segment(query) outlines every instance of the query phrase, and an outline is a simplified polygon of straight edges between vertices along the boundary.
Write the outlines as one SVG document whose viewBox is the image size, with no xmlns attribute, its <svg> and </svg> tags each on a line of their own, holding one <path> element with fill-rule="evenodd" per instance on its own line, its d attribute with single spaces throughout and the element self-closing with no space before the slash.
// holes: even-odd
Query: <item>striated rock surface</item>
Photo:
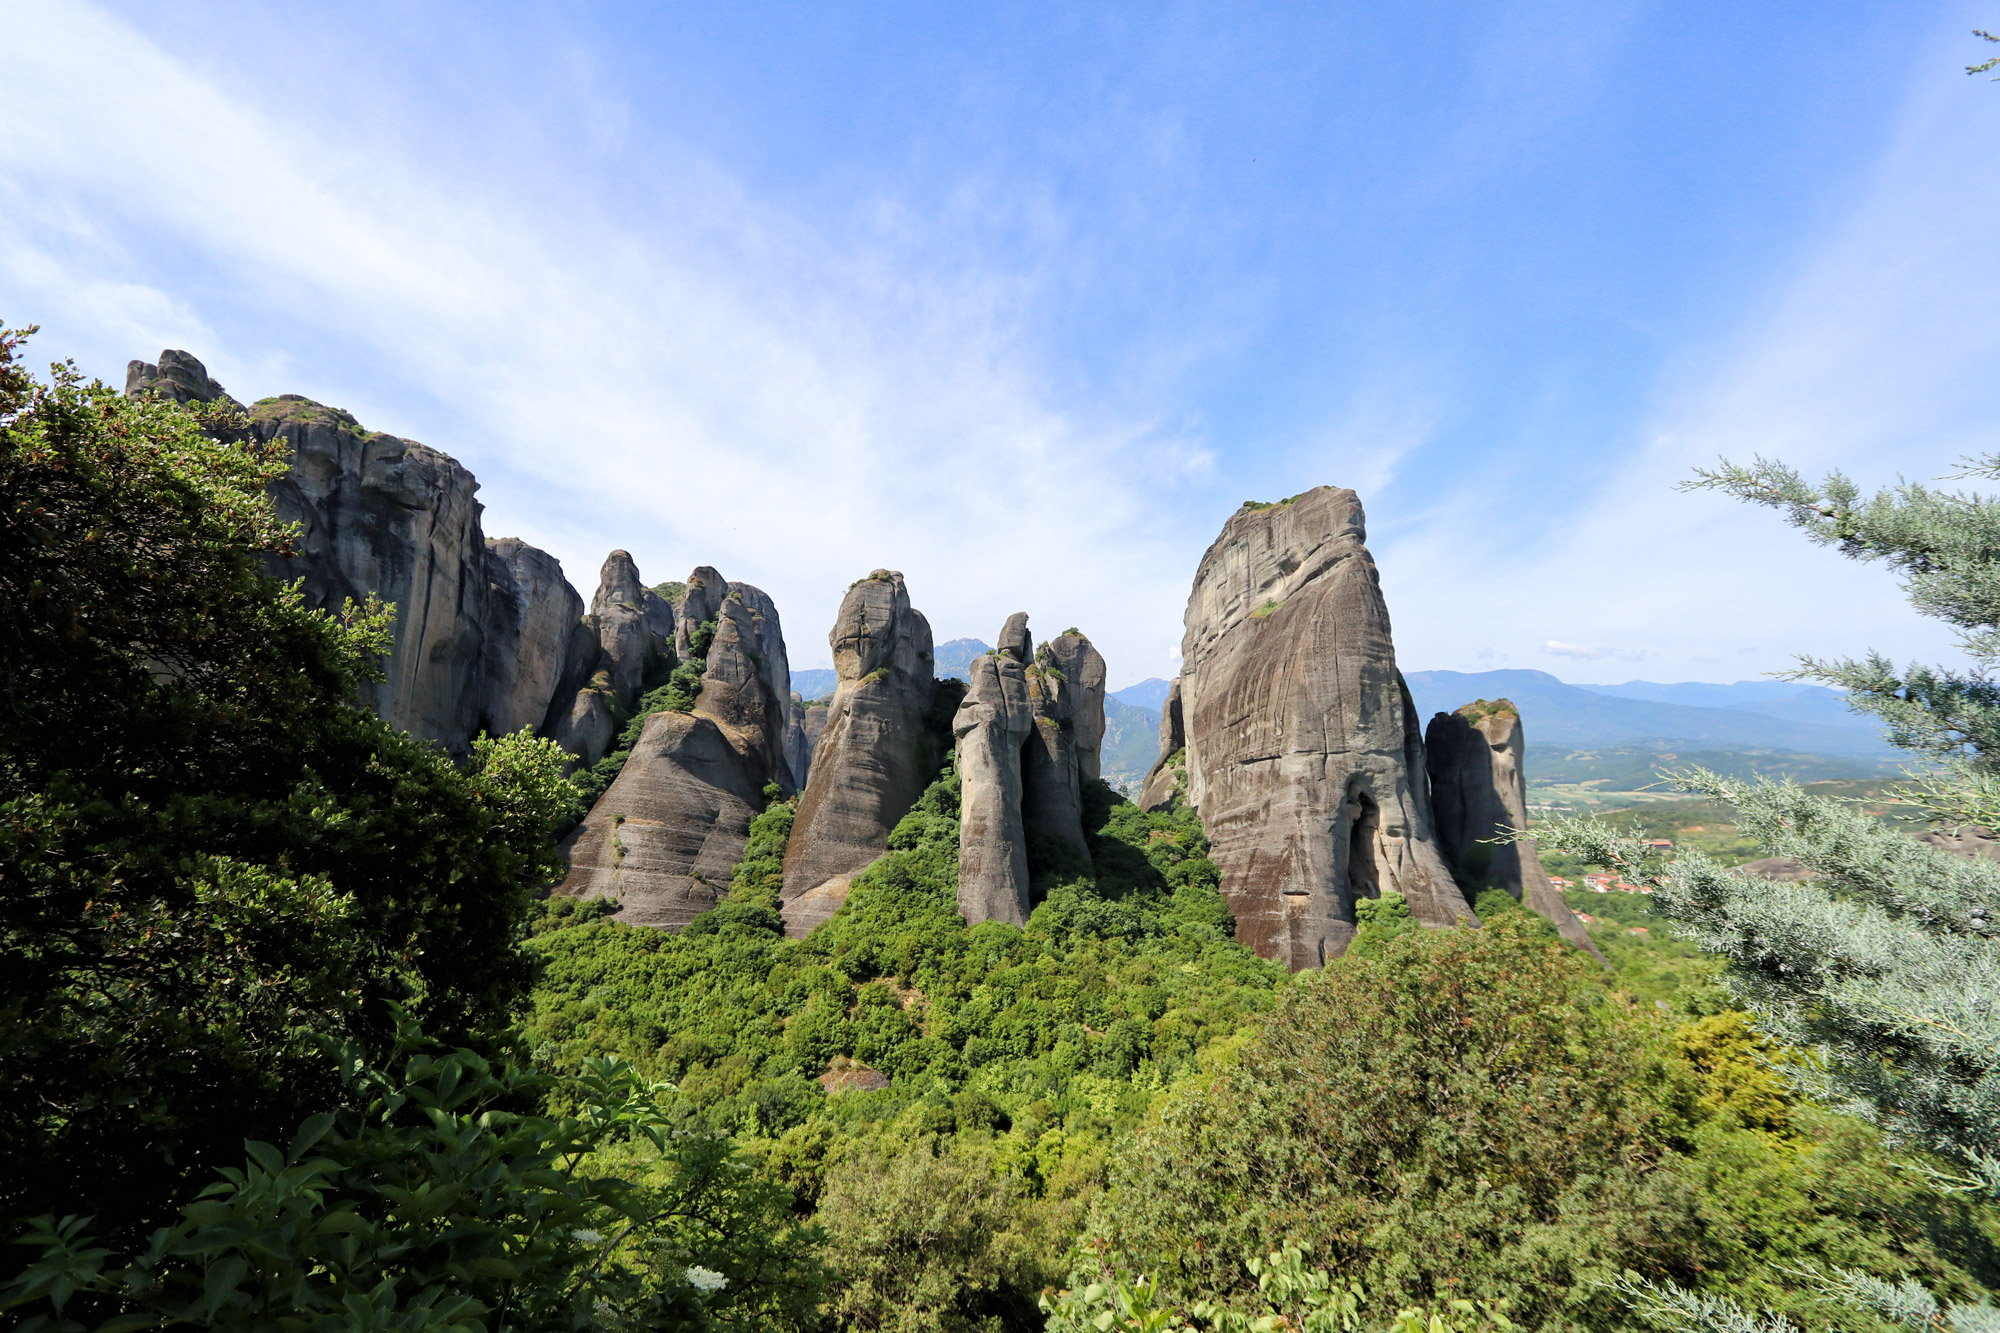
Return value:
<svg viewBox="0 0 2000 1333">
<path fill-rule="evenodd" d="M 942 755 L 925 722 L 934 697 L 932 632 L 926 618 L 912 605 L 901 573 L 877 569 L 848 590 L 829 637 L 838 683 L 811 751 L 810 778 L 797 809 L 785 859 L 783 897 L 787 933 L 802 937 L 845 902 L 847 880 L 887 851 L 888 834 L 915 803 L 937 769 Z"/>
<path fill-rule="evenodd" d="M 791 790 L 784 745 L 791 714 L 788 659 L 778 614 L 769 596 L 749 584 L 729 583 L 705 566 L 691 575 L 674 632 L 692 653 L 700 616 L 715 623 L 692 712 L 658 712 L 649 718 L 624 767 L 569 840 L 570 873 L 555 892 L 578 897 L 612 896 L 621 900 L 620 920 L 675 930 L 716 903 L 747 841 L 749 821 L 763 808 L 768 784 Z M 660 626 L 657 616 L 648 623 L 642 598 L 636 624 Z M 580 701 L 599 692 L 588 688 L 577 696 Z M 607 563 L 607 582 L 618 555 Z"/>
<path fill-rule="evenodd" d="M 809 782 L 811 758 L 816 735 L 808 732 L 806 717 L 807 710 L 799 691 L 793 690 L 791 698 L 791 707 L 784 744 L 785 761 L 794 787 L 803 791 Z M 825 724 L 822 716 L 821 727 Z"/>
<path fill-rule="evenodd" d="M 1416 920 L 1436 926 L 1472 916 L 1434 840 L 1419 726 L 1397 665 L 1360 503 L 1352 490 L 1319 487 L 1278 505 L 1245 506 L 1232 516 L 1199 565 L 1186 613 L 1181 691 L 1188 801 L 1200 812 L 1237 924 L 1238 939 L 1295 969 L 1321 964 L 1344 951 L 1354 934 L 1354 902 L 1392 888 L 1406 897 Z"/>
<path fill-rule="evenodd" d="M 1137 803 L 1146 811 L 1168 810 L 1181 793 L 1185 777 L 1185 752 L 1186 740 L 1180 678 L 1176 677 L 1170 684 L 1161 710 L 1159 754 L 1148 774 Z"/>
<path fill-rule="evenodd" d="M 967 690 L 953 720 L 961 785 L 961 843 L 958 900 L 961 913 L 970 924 L 994 919 L 1022 926 L 1032 906 L 1022 806 L 1022 751 L 1037 726 L 1026 674 L 1029 650 L 1025 613 L 1010 618 L 995 651 L 970 661 Z"/>
<path fill-rule="evenodd" d="M 1554 924 L 1564 938 L 1602 961 L 1602 956 L 1540 864 L 1536 845 L 1532 840 L 1509 843 L 1483 841 L 1527 826 L 1524 734 L 1519 712 L 1509 700 L 1481 701 L 1432 717 L 1424 739 L 1435 826 L 1440 847 L 1467 886 L 1486 882 L 1503 889 Z"/>
<path fill-rule="evenodd" d="M 637 925 L 676 929 L 715 904 L 746 844 L 750 822 L 762 807 L 762 782 L 713 720 L 695 713 L 661 712 L 650 717 L 624 768 L 567 844 L 571 870 L 556 892 L 581 898 L 612 897 L 622 901 L 618 919 Z"/>
</svg>

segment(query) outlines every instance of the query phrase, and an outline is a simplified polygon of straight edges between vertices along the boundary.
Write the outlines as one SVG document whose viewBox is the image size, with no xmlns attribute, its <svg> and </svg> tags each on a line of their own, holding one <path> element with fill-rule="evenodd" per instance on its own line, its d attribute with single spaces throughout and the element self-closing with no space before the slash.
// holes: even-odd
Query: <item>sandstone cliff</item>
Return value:
<svg viewBox="0 0 2000 1333">
<path fill-rule="evenodd" d="M 877 569 L 849 589 L 828 637 L 838 682 L 812 753 L 809 782 L 799 803 L 785 857 L 783 898 L 787 933 L 802 937 L 845 902 L 847 879 L 886 852 L 888 835 L 929 784 L 943 756 L 925 722 L 934 696 L 932 632 L 926 618 L 912 606 L 901 573 Z"/>
<path fill-rule="evenodd" d="M 371 593 L 396 606 L 385 681 L 366 687 L 363 698 L 383 719 L 415 735 L 462 751 L 481 730 L 496 734 L 549 725 L 552 714 L 564 712 L 562 689 L 574 655 L 571 641 L 582 607 L 554 558 L 515 539 L 488 540 L 482 532 L 476 480 L 457 461 L 420 443 L 364 429 L 349 413 L 284 394 L 247 408 L 249 434 L 260 440 L 283 439 L 293 453 L 290 471 L 271 490 L 280 516 L 301 526 L 298 557 L 273 570 L 282 577 L 302 579 L 308 604 L 337 612 L 348 598 L 363 603 Z M 128 367 L 126 394 L 157 394 L 185 402 L 232 401 L 193 355 L 169 348 L 156 364 L 134 360 Z"/>
<path fill-rule="evenodd" d="M 615 780 L 567 842 L 571 870 L 556 892 L 576 897 L 616 897 L 622 903 L 619 920 L 675 930 L 716 903 L 747 841 L 749 822 L 764 805 L 766 786 L 792 791 L 783 743 L 792 719 L 788 660 L 779 617 L 768 595 L 751 585 L 727 582 L 709 566 L 692 574 L 671 627 L 679 661 L 703 663 L 691 711 L 653 713 Z M 612 553 L 594 620 L 600 638 L 598 684 L 582 693 L 611 692 L 615 654 L 643 650 L 605 611 L 622 604 L 617 594 L 638 587 L 636 571 L 626 579 L 624 552 Z M 629 623 L 644 627 L 644 651 L 665 655 L 667 622 L 645 597 L 672 611 L 655 593 L 630 600 Z"/>
<path fill-rule="evenodd" d="M 1562 937 L 1601 960 L 1602 956 L 1543 869 L 1533 840 L 1505 843 L 1485 841 L 1503 833 L 1527 828 L 1524 733 L 1518 710 L 1504 699 L 1467 704 L 1453 713 L 1436 713 L 1426 731 L 1425 746 L 1435 824 L 1440 847 L 1468 887 L 1484 882 L 1503 889 L 1554 924 Z"/>
<path fill-rule="evenodd" d="M 1392 888 L 1406 897 L 1417 920 L 1436 926 L 1472 916 L 1434 840 L 1418 722 L 1398 671 L 1376 568 L 1366 547 L 1363 510 L 1353 491 L 1322 486 L 1278 505 L 1246 506 L 1232 516 L 1199 565 L 1186 613 L 1181 691 L 1188 801 L 1200 812 L 1243 942 L 1295 969 L 1319 965 L 1343 952 L 1353 935 L 1355 900 Z"/>
</svg>

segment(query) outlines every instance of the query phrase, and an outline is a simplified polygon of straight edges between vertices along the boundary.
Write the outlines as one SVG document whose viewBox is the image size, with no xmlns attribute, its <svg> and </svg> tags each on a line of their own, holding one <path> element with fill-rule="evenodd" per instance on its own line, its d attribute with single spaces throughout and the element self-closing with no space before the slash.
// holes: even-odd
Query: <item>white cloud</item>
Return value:
<svg viewBox="0 0 2000 1333">
<path fill-rule="evenodd" d="M 1550 639 L 1543 646 L 1542 651 L 1549 655 L 1589 661 L 1610 660 L 1636 661 L 1645 659 L 1649 654 L 1643 650 L 1615 647 L 1596 647 L 1576 644 Z"/>
<path fill-rule="evenodd" d="M 900 567 L 941 634 L 992 634 L 1008 611 L 1027 609 L 1044 632 L 1082 624 L 1121 671 L 1160 672 L 1161 611 L 1185 599 L 1184 571 L 1133 460 L 1161 448 L 1171 483 L 1211 466 L 1203 442 L 1141 420 L 1105 419 L 1052 400 L 1009 318 L 1022 293 L 978 267 L 927 268 L 885 241 L 843 248 L 757 201 L 711 164 L 661 146 L 659 195 L 673 206 L 642 229 L 612 221 L 531 170 L 516 189 L 458 172 L 439 146 L 377 137 L 363 117 L 341 123 L 296 121 L 182 65 L 138 32 L 83 4 L 6 5 L 0 56 L 0 291 L 8 318 L 48 324 L 41 351 L 75 350 L 88 369 L 117 378 L 126 359 L 175 345 L 197 353 L 240 398 L 295 391 L 351 408 L 369 425 L 417 437 L 458 457 L 481 478 L 489 533 L 515 533 L 555 551 L 587 597 L 604 551 L 626 546 L 650 578 L 679 577 L 698 562 L 764 586 L 778 599 L 797 664 L 824 661 L 823 635 L 847 582 L 873 566 Z M 603 144 L 626 134 L 625 110 L 576 67 L 587 119 Z"/>
</svg>

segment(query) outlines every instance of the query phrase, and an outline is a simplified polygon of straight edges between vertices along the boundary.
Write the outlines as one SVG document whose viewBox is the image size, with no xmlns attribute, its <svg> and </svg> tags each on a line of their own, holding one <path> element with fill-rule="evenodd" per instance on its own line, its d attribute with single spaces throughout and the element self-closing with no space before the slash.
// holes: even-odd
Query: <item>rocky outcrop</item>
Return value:
<svg viewBox="0 0 2000 1333">
<path fill-rule="evenodd" d="M 800 693 L 794 689 L 791 698 L 791 709 L 784 744 L 785 761 L 793 786 L 803 791 L 809 782 L 811 758 L 816 735 L 808 731 L 806 717 L 807 709 Z M 822 714 L 821 725 L 823 730 L 824 718 Z"/>
<path fill-rule="evenodd" d="M 271 490 L 279 516 L 300 526 L 297 555 L 272 568 L 280 577 L 301 579 L 308 605 L 336 612 L 350 599 L 363 604 L 372 594 L 395 606 L 384 681 L 363 687 L 363 701 L 392 725 L 462 752 L 481 731 L 499 734 L 569 722 L 571 687 L 563 689 L 576 655 L 572 642 L 582 607 L 556 559 L 516 539 L 486 540 L 473 476 L 450 457 L 417 442 L 365 429 L 349 413 L 284 394 L 247 408 L 247 434 L 260 441 L 282 440 L 293 454 L 290 470 Z M 154 364 L 135 360 L 128 367 L 126 394 L 235 404 L 195 357 L 170 348 Z M 609 728 L 609 716 L 580 719 L 575 729 Z"/>
<path fill-rule="evenodd" d="M 1344 951 L 1355 930 L 1355 901 L 1392 889 L 1404 895 L 1419 922 L 1440 926 L 1472 915 L 1434 841 L 1418 720 L 1396 664 L 1389 623 L 1357 496 L 1349 490 L 1321 486 L 1280 504 L 1242 507 L 1228 522 L 1199 565 L 1186 613 L 1181 690 L 1188 802 L 1198 809 L 1243 943 L 1296 969 L 1320 964 Z"/>
<path fill-rule="evenodd" d="M 943 755 L 926 723 L 934 695 L 932 632 L 926 618 L 912 606 L 901 573 L 877 569 L 849 588 L 828 638 L 838 682 L 812 753 L 810 779 L 799 803 L 785 857 L 783 897 L 787 933 L 802 937 L 844 903 L 847 879 L 885 853 L 889 834 L 930 783 Z"/>
<path fill-rule="evenodd" d="M 571 871 L 555 892 L 578 897 L 615 897 L 621 901 L 619 920 L 674 930 L 715 904 L 746 844 L 750 820 L 763 808 L 767 786 L 792 791 L 783 745 L 792 711 L 787 653 L 777 612 L 768 595 L 751 585 L 727 582 L 705 566 L 691 575 L 672 629 L 688 660 L 703 660 L 699 691 L 689 712 L 663 711 L 650 716 L 621 771 L 567 842 Z M 636 570 L 628 581 L 615 552 L 598 603 L 602 609 L 619 603 L 616 593 L 636 586 Z M 613 665 L 604 620 L 593 614 L 600 640 L 597 676 L 608 683 Z M 664 624 L 642 598 L 632 600 L 648 636 L 661 635 Z M 613 644 L 629 644 L 626 629 L 608 635 Z M 649 636 L 650 650 L 662 654 L 668 645 Z"/>
<path fill-rule="evenodd" d="M 960 911 L 969 922 L 999 920 L 1024 925 L 1032 906 L 1030 849 L 1042 870 L 1061 873 L 1070 867 L 1087 874 L 1091 860 L 1082 819 L 1082 785 L 1093 778 L 1103 733 L 1103 659 L 1080 632 L 1072 630 L 1034 651 L 1024 612 L 1008 619 L 994 651 L 970 661 L 968 686 L 953 721 L 961 786 Z"/>
<path fill-rule="evenodd" d="M 565 579 L 559 562 L 550 555 L 515 538 L 488 539 L 488 616 L 484 631 L 481 718 L 492 734 L 509 734 L 527 728 L 541 733 L 569 666 L 570 638 L 582 618 L 582 600 Z"/>
<path fill-rule="evenodd" d="M 206 403 L 219 401 L 241 407 L 207 372 L 203 363 L 185 351 L 169 349 L 162 352 L 157 364 L 134 360 L 128 362 L 125 395 L 129 397 L 150 394 L 183 403 L 195 402 Z"/>
<path fill-rule="evenodd" d="M 1158 757 L 1147 775 L 1138 803 L 1142 809 L 1149 811 L 1169 810 L 1182 793 L 1185 780 L 1185 750 L 1186 742 L 1180 678 L 1176 677 L 1170 684 L 1161 711 Z"/>
<path fill-rule="evenodd" d="M 303 579 L 307 604 L 337 612 L 347 599 L 364 603 L 371 593 L 395 605 L 391 648 L 382 682 L 364 688 L 364 697 L 385 720 L 417 736 L 462 750 L 483 727 L 482 708 L 489 701 L 487 627 L 509 615 L 495 603 L 514 603 L 513 575 L 505 559 L 489 552 L 481 527 L 476 480 L 452 458 L 418 443 L 362 428 L 351 415 L 289 394 L 250 408 L 250 432 L 259 439 L 283 439 L 294 453 L 290 472 L 272 488 L 279 515 L 299 525 L 298 555 L 279 573 Z M 511 695 L 513 673 L 499 646 L 491 653 L 498 697 Z"/>
<path fill-rule="evenodd" d="M 570 872 L 555 892 L 581 898 L 610 897 L 622 902 L 617 918 L 630 924 L 676 929 L 715 905 L 746 845 L 750 821 L 762 807 L 762 781 L 712 718 L 667 710 L 650 717 L 626 764 L 569 842 Z"/>
<path fill-rule="evenodd" d="M 1439 845 L 1469 892 L 1486 883 L 1502 889 L 1553 923 L 1564 938 L 1603 961 L 1585 929 L 1542 868 L 1534 841 L 1494 842 L 1495 837 L 1527 827 L 1524 734 L 1519 712 L 1509 700 L 1481 701 L 1432 717 L 1424 739 L 1434 819 Z"/>
<path fill-rule="evenodd" d="M 1027 683 L 1028 642 L 1025 613 L 1010 617 L 997 648 L 969 663 L 967 691 L 953 720 L 961 785 L 961 841 L 958 901 L 961 913 L 970 924 L 992 919 L 1023 926 L 1032 905 L 1022 808 L 1022 749 L 1037 726 Z"/>
<path fill-rule="evenodd" d="M 605 671 L 609 685 L 628 708 L 637 698 L 650 671 L 664 677 L 675 632 L 675 618 L 671 606 L 645 586 L 629 553 L 614 549 L 602 565 L 599 586 L 591 604 L 590 617 L 598 637 L 600 652 L 599 669 Z"/>
</svg>

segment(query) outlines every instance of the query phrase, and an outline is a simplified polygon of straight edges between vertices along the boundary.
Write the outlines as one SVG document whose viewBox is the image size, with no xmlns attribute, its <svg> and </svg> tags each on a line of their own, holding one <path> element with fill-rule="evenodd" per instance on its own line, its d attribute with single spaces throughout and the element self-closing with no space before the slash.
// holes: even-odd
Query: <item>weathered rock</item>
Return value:
<svg viewBox="0 0 2000 1333">
<path fill-rule="evenodd" d="M 712 719 L 698 714 L 659 712 L 650 717 L 627 763 L 567 845 L 571 869 L 557 893 L 583 898 L 612 897 L 621 901 L 618 918 L 631 924 L 677 929 L 716 903 L 745 847 L 750 821 L 762 807 L 762 782 Z"/>
<path fill-rule="evenodd" d="M 599 587 L 591 603 L 591 620 L 598 633 L 601 655 L 599 668 L 608 672 L 609 684 L 628 708 L 637 698 L 649 670 L 657 666 L 667 654 L 673 634 L 673 612 L 666 602 L 645 586 L 629 553 L 614 549 L 602 565 Z"/>
<path fill-rule="evenodd" d="M 675 633 L 675 649 L 678 659 L 684 661 L 694 656 L 694 636 L 702 625 L 717 618 L 728 591 L 727 581 L 713 567 L 701 566 L 690 573 L 678 610 L 678 622 Z"/>
<path fill-rule="evenodd" d="M 961 783 L 961 843 L 958 900 L 961 913 L 970 924 L 994 919 L 1022 926 L 1032 906 L 1022 807 L 1022 749 L 1037 726 L 1026 674 L 1029 649 L 1025 614 L 1015 614 L 1002 632 L 999 649 L 970 662 L 968 688 L 953 721 Z"/>
<path fill-rule="evenodd" d="M 675 930 L 716 902 L 745 846 L 750 821 L 763 806 L 766 785 L 788 790 L 789 774 L 783 748 L 790 712 L 789 670 L 779 617 L 769 597 L 753 585 L 728 583 L 706 566 L 690 577 L 688 595 L 682 600 L 678 634 L 697 613 L 716 623 L 692 713 L 664 712 L 651 715 L 623 768 L 569 842 L 570 872 L 556 892 L 579 897 L 614 896 L 622 900 L 619 920 Z M 599 692 L 588 688 L 577 695 L 580 701 Z"/>
<path fill-rule="evenodd" d="M 552 739 L 585 769 L 595 764 L 607 752 L 613 737 L 614 725 L 609 706 L 611 691 L 608 672 L 600 674 L 597 667 L 602 654 L 597 628 L 586 619 L 579 619 L 569 631 L 562 675 L 543 725 L 542 734 Z"/>
<path fill-rule="evenodd" d="M 162 351 L 157 365 L 135 360 L 128 363 L 125 393 L 128 397 L 148 393 L 185 403 L 222 401 L 240 406 L 207 373 L 203 363 L 185 351 L 169 349 Z"/>
<path fill-rule="evenodd" d="M 1186 771 L 1184 754 L 1186 743 L 1180 679 L 1178 675 L 1170 684 L 1161 712 L 1159 755 L 1147 775 L 1138 803 L 1142 809 L 1149 811 L 1169 810 L 1183 791 Z"/>
<path fill-rule="evenodd" d="M 1035 726 L 1021 752 L 1022 826 L 1029 836 L 1038 833 L 1066 847 L 1079 858 L 1078 869 L 1089 867 L 1089 852 L 1082 825 L 1080 753 L 1076 743 L 1080 692 L 1067 680 L 1045 643 L 1025 675 Z M 1098 737 L 1102 734 L 1101 689 L 1098 698 Z M 1047 847 L 1043 854 L 1062 855 L 1053 847 Z"/>
<path fill-rule="evenodd" d="M 791 700 L 786 649 L 775 605 L 763 591 L 743 583 L 727 583 L 716 614 L 717 628 L 708 650 L 696 712 L 716 721 L 764 782 L 775 782 L 789 794 L 793 790 L 783 751 Z"/>
<path fill-rule="evenodd" d="M 283 438 L 294 452 L 290 472 L 271 489 L 280 517 L 300 524 L 299 555 L 280 573 L 303 578 L 307 604 L 337 611 L 348 598 L 362 603 L 373 592 L 396 606 L 386 680 L 363 691 L 379 716 L 417 736 L 462 749 L 477 731 L 484 697 L 484 664 L 491 564 L 481 527 L 476 480 L 454 460 L 421 444 L 361 428 L 351 415 L 288 395 L 259 403 L 250 410 L 251 431 L 259 439 Z"/>
<path fill-rule="evenodd" d="M 786 854 L 783 892 L 787 933 L 802 936 L 844 902 L 847 879 L 885 853 L 889 834 L 920 797 L 942 758 L 925 721 L 936 688 L 932 673 L 932 633 L 926 618 L 912 606 L 901 573 L 878 569 L 849 588 L 828 638 L 838 682 L 812 753 L 810 778 L 798 806 Z"/>
<path fill-rule="evenodd" d="M 363 687 L 363 700 L 385 720 L 414 734 L 462 751 L 481 730 L 500 735 L 531 726 L 549 734 L 572 723 L 571 640 L 582 606 L 554 558 L 515 539 L 485 540 L 474 477 L 450 457 L 415 442 L 364 429 L 351 415 L 290 394 L 248 408 L 248 434 L 259 440 L 283 439 L 293 454 L 290 470 L 271 490 L 279 516 L 301 525 L 298 554 L 272 568 L 281 577 L 302 579 L 308 605 L 337 612 L 346 601 L 378 596 L 395 607 L 385 681 Z M 126 393 L 159 395 L 183 402 L 233 402 L 196 357 L 170 348 L 156 364 L 135 361 L 129 364 Z M 579 717 L 578 726 L 594 735 L 594 721 Z"/>
<path fill-rule="evenodd" d="M 1509 700 L 1481 701 L 1433 717 L 1425 735 L 1425 754 L 1438 845 L 1468 888 L 1490 882 L 1552 922 L 1566 940 L 1603 961 L 1600 953 L 1542 867 L 1534 841 L 1492 842 L 1499 834 L 1527 828 L 1524 732 L 1518 711 Z"/>
<path fill-rule="evenodd" d="M 803 701 L 798 691 L 794 690 L 791 696 L 791 706 L 784 744 L 785 761 L 794 787 L 802 791 L 808 786 L 813 745 L 816 738 L 808 732 Z"/>
<path fill-rule="evenodd" d="M 1355 900 L 1391 889 L 1404 895 L 1418 921 L 1439 926 L 1472 915 L 1434 843 L 1418 725 L 1398 669 L 1360 503 L 1351 490 L 1320 487 L 1277 505 L 1243 508 L 1231 517 L 1200 563 L 1186 613 L 1181 686 L 1188 801 L 1200 812 L 1243 943 L 1296 969 L 1321 964 L 1343 952 L 1354 934 Z"/>
<path fill-rule="evenodd" d="M 488 539 L 489 602 L 483 649 L 481 724 L 495 736 L 544 727 L 567 670 L 570 636 L 582 618 L 582 600 L 567 582 L 557 559 L 514 538 Z"/>
<path fill-rule="evenodd" d="M 1062 675 L 1072 723 L 1072 740 L 1079 776 L 1086 780 L 1101 777 L 1101 748 L 1105 732 L 1105 700 L 1106 665 L 1101 655 L 1081 632 L 1073 628 L 1041 645 L 1040 652 Z"/>
</svg>

